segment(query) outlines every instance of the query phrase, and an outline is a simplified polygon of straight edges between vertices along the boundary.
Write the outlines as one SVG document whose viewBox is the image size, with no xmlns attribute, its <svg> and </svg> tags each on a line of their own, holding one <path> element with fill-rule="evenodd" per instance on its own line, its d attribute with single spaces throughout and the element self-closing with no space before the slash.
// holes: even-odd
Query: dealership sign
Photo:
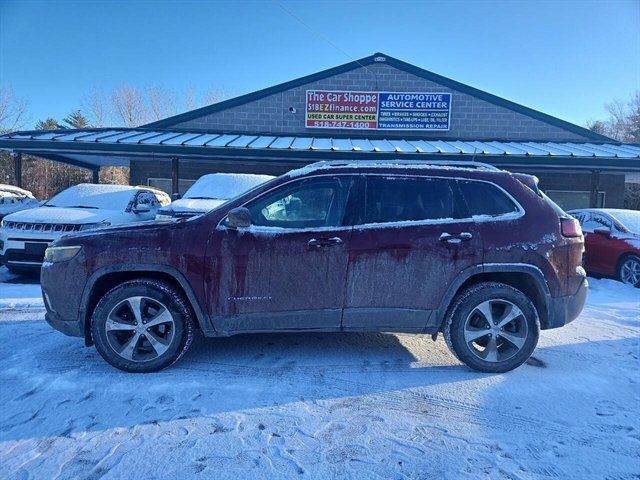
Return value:
<svg viewBox="0 0 640 480">
<path fill-rule="evenodd" d="M 447 131 L 450 127 L 451 93 L 388 92 L 331 91 L 321 90 L 307 90 L 306 95 L 306 128 L 353 129 L 401 130 L 436 130 Z"/>
</svg>

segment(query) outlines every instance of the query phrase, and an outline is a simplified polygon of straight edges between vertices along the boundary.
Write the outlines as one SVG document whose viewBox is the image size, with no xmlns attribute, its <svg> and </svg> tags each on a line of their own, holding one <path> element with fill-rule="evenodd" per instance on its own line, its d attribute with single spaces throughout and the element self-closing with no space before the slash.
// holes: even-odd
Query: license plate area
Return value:
<svg viewBox="0 0 640 480">
<path fill-rule="evenodd" d="M 44 256 L 45 251 L 48 246 L 48 243 L 32 242 L 25 242 L 25 253 L 31 255 Z"/>
</svg>

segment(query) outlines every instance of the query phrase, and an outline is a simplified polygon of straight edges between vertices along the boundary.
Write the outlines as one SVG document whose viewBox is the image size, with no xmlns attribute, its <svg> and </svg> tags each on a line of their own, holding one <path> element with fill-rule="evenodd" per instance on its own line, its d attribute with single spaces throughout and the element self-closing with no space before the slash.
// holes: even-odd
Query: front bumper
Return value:
<svg viewBox="0 0 640 480">
<path fill-rule="evenodd" d="M 572 295 L 561 297 L 551 297 L 549 304 L 549 318 L 543 328 L 548 329 L 559 328 L 576 319 L 582 311 L 588 294 L 588 282 L 585 276 L 582 280 L 576 292 Z"/>
<path fill-rule="evenodd" d="M 11 237 L 4 234 L 0 236 L 0 263 L 16 269 L 25 270 L 38 271 L 43 263 L 44 251 L 56 238 L 50 237 L 45 238 L 31 234 L 26 233 L 19 237 Z"/>
<path fill-rule="evenodd" d="M 51 311 L 47 307 L 47 312 L 45 315 L 45 319 L 50 326 L 66 335 L 76 337 L 84 337 L 83 325 L 76 319 L 72 320 L 68 320 L 60 318 L 55 313 Z"/>
</svg>

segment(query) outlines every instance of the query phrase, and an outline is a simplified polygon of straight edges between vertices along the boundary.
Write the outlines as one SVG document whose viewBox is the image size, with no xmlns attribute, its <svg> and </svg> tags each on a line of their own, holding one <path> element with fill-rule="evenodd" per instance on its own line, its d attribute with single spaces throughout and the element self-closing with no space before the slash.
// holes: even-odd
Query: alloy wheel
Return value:
<svg viewBox="0 0 640 480">
<path fill-rule="evenodd" d="M 624 261 L 621 267 L 620 272 L 620 278 L 623 283 L 635 286 L 640 283 L 640 259 L 631 257 Z"/>
<path fill-rule="evenodd" d="M 168 350 L 173 340 L 175 332 L 175 325 L 173 317 L 169 310 L 159 301 L 148 297 L 134 296 L 120 302 L 111 310 L 105 323 L 105 331 L 108 343 L 119 356 L 129 361 L 144 362 L 156 359 Z"/>
<path fill-rule="evenodd" d="M 526 318 L 520 308 L 510 301 L 503 299 L 493 299 L 481 303 L 474 308 L 467 317 L 464 326 L 464 336 L 467 347 L 477 357 L 485 361 L 495 363 L 504 361 L 512 357 L 522 349 L 527 339 L 528 329 Z"/>
</svg>

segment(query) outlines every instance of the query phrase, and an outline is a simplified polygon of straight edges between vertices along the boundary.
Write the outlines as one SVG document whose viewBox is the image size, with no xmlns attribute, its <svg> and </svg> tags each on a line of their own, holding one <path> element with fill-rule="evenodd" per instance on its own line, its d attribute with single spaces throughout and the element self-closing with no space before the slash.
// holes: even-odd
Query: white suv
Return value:
<svg viewBox="0 0 640 480">
<path fill-rule="evenodd" d="M 50 243 L 68 233 L 154 219 L 159 208 L 170 203 L 170 198 L 166 193 L 147 187 L 116 185 L 81 184 L 69 188 L 58 194 L 39 207 L 14 213 L 6 216 L 2 221 L 0 231 L 0 253 L 2 261 L 11 272 L 22 273 L 39 269 L 43 261 L 45 250 Z"/>
<path fill-rule="evenodd" d="M 217 173 L 202 176 L 188 189 L 183 198 L 174 201 L 168 206 L 159 210 L 157 220 L 167 220 L 191 217 L 205 213 L 219 206 L 229 200 L 275 177 L 267 175 L 247 174 Z"/>
<path fill-rule="evenodd" d="M 31 192 L 11 185 L 0 184 L 0 220 L 5 216 L 12 213 L 23 210 L 37 207 L 39 204 Z"/>
</svg>

